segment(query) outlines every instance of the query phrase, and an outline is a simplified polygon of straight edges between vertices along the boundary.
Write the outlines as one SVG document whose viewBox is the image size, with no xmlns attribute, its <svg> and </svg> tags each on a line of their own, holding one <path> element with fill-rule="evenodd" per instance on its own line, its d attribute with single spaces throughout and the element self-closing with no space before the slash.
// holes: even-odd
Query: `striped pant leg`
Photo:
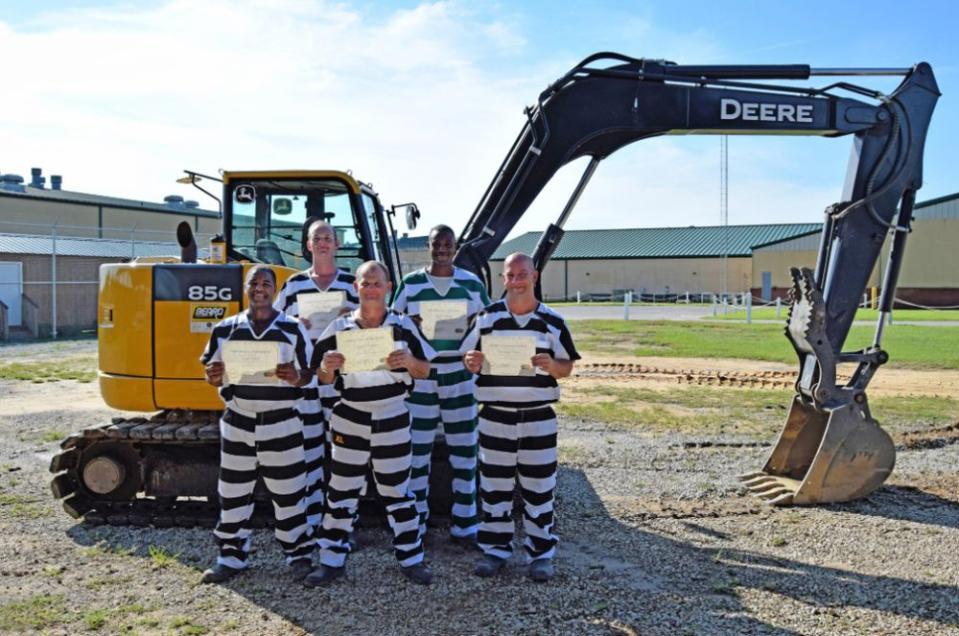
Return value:
<svg viewBox="0 0 959 636">
<path fill-rule="evenodd" d="M 413 391 L 406 403 L 411 417 L 412 454 L 410 484 L 410 490 L 414 497 L 419 520 L 419 529 L 421 536 L 425 535 L 427 521 L 429 517 L 428 499 L 431 458 L 436 432 L 440 422 L 440 409 L 435 372 L 431 370 L 430 379 L 416 379 Z"/>
<path fill-rule="evenodd" d="M 256 470 L 257 464 L 255 438 L 256 420 L 241 416 L 226 409 L 219 424 L 220 432 L 220 464 L 218 480 L 218 490 L 220 513 L 214 532 L 219 548 L 217 563 L 236 569 L 246 568 L 251 530 L 248 523 L 253 511 L 253 494 L 257 475 Z"/>
<path fill-rule="evenodd" d="M 265 487 L 271 498 L 274 510 L 275 524 L 274 533 L 289 562 L 297 559 L 309 557 L 315 547 L 313 533 L 308 524 L 306 498 L 307 477 L 302 422 L 296 412 L 291 412 L 292 416 L 288 419 L 272 423 L 258 423 L 256 428 L 257 458 Z"/>
<path fill-rule="evenodd" d="M 480 502 L 482 511 L 477 538 L 478 543 L 485 554 L 505 559 L 511 557 L 514 526 L 511 514 L 512 510 L 517 467 L 518 435 L 515 412 L 503 411 L 484 406 L 480 411 L 478 424 L 479 440 Z"/>
<path fill-rule="evenodd" d="M 312 529 L 320 526 L 325 503 L 324 499 L 325 487 L 324 473 L 326 449 L 326 422 L 319 399 L 318 381 L 314 378 L 304 389 L 304 395 L 297 407 L 303 422 L 303 441 L 306 465 L 306 477 L 307 519 Z"/>
<path fill-rule="evenodd" d="M 384 503 L 389 523 L 394 535 L 393 544 L 396 557 L 403 568 L 422 562 L 424 557 L 414 496 L 409 491 L 411 467 L 411 435 L 410 416 L 404 403 L 400 401 L 396 406 L 378 411 L 373 417 L 370 447 L 373 475 L 377 492 Z"/>
<path fill-rule="evenodd" d="M 477 532 L 478 522 L 476 503 L 476 476 L 478 436 L 477 429 L 477 406 L 474 396 L 475 376 L 464 368 L 461 359 L 457 358 L 452 363 L 438 365 L 438 381 L 439 407 L 453 475 L 452 487 L 453 493 L 453 503 L 451 513 L 451 535 L 460 537 L 473 535 Z"/>
<path fill-rule="evenodd" d="M 320 536 L 321 564 L 331 567 L 343 567 L 349 550 L 348 538 L 353 528 L 358 510 L 359 498 L 366 485 L 367 468 L 370 458 L 370 442 L 372 419 L 369 414 L 352 408 L 341 402 L 334 407 L 329 427 L 332 432 L 332 440 L 330 470 L 326 497 L 327 509 L 323 518 Z"/>
<path fill-rule="evenodd" d="M 524 525 L 525 537 L 524 544 L 527 560 L 553 557 L 557 540 L 552 531 L 554 522 L 554 492 L 556 484 L 557 462 L 557 420 L 551 407 L 525 411 L 523 420 L 517 424 L 519 440 L 517 461 L 518 482 L 524 505 Z"/>
</svg>

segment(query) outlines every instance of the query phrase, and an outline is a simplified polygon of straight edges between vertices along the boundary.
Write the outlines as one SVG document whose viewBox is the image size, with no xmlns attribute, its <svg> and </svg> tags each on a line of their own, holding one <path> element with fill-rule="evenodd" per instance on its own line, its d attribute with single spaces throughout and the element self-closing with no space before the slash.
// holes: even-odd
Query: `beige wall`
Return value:
<svg viewBox="0 0 959 636">
<path fill-rule="evenodd" d="M 211 234 L 221 232 L 221 222 L 219 218 L 199 217 L 184 211 L 141 211 L 121 208 L 25 198 L 14 196 L 0 196 L 0 232 L 20 234 L 49 235 L 54 224 L 58 226 L 58 235 L 92 238 L 130 239 L 130 230 L 114 230 L 104 229 L 101 233 L 100 228 L 135 228 L 135 240 L 175 242 L 175 229 L 181 221 L 188 221 L 204 243 Z M 102 226 L 99 220 L 102 210 Z"/>
<path fill-rule="evenodd" d="M 57 203 L 16 197 L 0 196 L 0 231 L 5 233 L 46 235 L 50 233 L 50 229 L 55 223 L 59 226 L 78 226 L 91 229 L 84 230 L 63 227 L 61 231 L 64 235 L 91 237 L 97 237 L 98 213 L 97 207 L 65 203 Z"/>
<path fill-rule="evenodd" d="M 932 219 L 918 219 L 914 222 L 913 231 L 907 240 L 905 257 L 896 288 L 959 288 L 959 260 L 953 255 L 959 242 L 959 218 L 936 218 Z M 812 243 L 807 239 L 797 239 L 796 243 L 806 248 L 792 250 L 785 244 L 755 249 L 752 260 L 752 278 L 754 289 L 761 289 L 763 272 L 772 272 L 772 288 L 777 289 L 788 289 L 791 285 L 789 267 L 815 267 L 818 250 L 810 247 Z M 889 252 L 891 241 L 888 237 L 868 284 L 880 287 Z"/>
<path fill-rule="evenodd" d="M 100 264 L 120 260 L 103 258 L 58 256 L 56 260 L 57 264 L 57 323 L 59 335 L 75 335 L 83 331 L 95 329 L 97 314 L 98 273 Z M 51 258 L 48 256 L 0 253 L 0 261 L 22 262 L 23 294 L 37 305 L 40 337 L 50 336 L 53 321 L 52 314 L 52 297 L 53 285 L 49 284 L 52 279 Z"/>
<path fill-rule="evenodd" d="M 543 292 L 546 299 L 575 298 L 577 290 L 585 294 L 609 293 L 615 290 L 630 289 L 638 293 L 682 293 L 717 292 L 722 288 L 721 273 L 722 267 L 720 258 L 627 259 L 553 260 L 546 267 L 543 278 Z M 751 259 L 747 257 L 729 257 L 727 268 L 727 289 L 731 294 L 748 290 L 751 285 Z M 502 260 L 491 263 L 494 280 L 493 295 L 499 295 L 503 289 L 500 277 L 502 269 Z"/>
<path fill-rule="evenodd" d="M 176 227 L 184 220 L 189 222 L 202 241 L 208 240 L 210 234 L 220 231 L 221 224 L 219 219 L 202 219 L 184 214 L 174 214 L 103 207 L 103 228 L 125 228 L 112 230 L 104 229 L 102 238 L 117 239 L 130 239 L 130 233 L 126 228 L 133 229 L 138 240 L 171 242 L 176 240 L 175 235 Z"/>
<path fill-rule="evenodd" d="M 914 223 L 914 230 L 907 240 L 904 260 L 897 287 L 934 287 L 959 288 L 959 258 L 956 253 L 959 242 L 959 218 L 944 219 L 917 219 Z M 888 255 L 888 240 L 883 256 Z"/>
</svg>

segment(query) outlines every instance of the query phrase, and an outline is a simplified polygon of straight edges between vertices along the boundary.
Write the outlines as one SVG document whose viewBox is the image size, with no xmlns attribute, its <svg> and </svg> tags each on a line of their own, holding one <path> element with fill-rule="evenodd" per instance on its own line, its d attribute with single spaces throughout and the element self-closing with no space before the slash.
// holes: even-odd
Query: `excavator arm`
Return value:
<svg viewBox="0 0 959 636">
<path fill-rule="evenodd" d="M 786 332 L 799 357 L 800 369 L 796 395 L 786 427 L 763 471 L 749 475 L 747 485 L 775 503 L 811 503 L 847 500 L 863 496 L 880 485 L 892 469 L 895 455 L 890 439 L 870 416 L 864 391 L 875 370 L 889 358 L 881 348 L 883 321 L 891 309 L 917 189 L 921 188 L 923 147 L 932 113 L 940 94 L 931 67 L 925 62 L 906 69 L 815 69 L 802 65 L 744 66 L 684 66 L 661 60 L 637 59 L 611 53 L 598 53 L 585 59 L 541 93 L 535 105 L 526 109 L 526 122 L 461 235 L 455 262 L 490 282 L 489 259 L 559 168 L 582 156 L 591 160 L 557 220 L 543 233 L 533 256 L 540 272 L 562 239 L 564 224 L 600 162 L 620 148 L 641 139 L 668 134 L 713 134 L 855 136 L 841 202 L 828 207 L 815 271 L 794 269 L 793 303 Z M 893 240 L 880 299 L 880 317 L 872 346 L 858 353 L 841 351 L 885 239 L 892 232 Z M 814 76 L 898 75 L 904 78 L 891 95 L 841 81 L 820 88 L 785 85 L 774 82 L 804 80 Z M 836 365 L 842 362 L 859 364 L 849 384 L 836 384 Z"/>
</svg>

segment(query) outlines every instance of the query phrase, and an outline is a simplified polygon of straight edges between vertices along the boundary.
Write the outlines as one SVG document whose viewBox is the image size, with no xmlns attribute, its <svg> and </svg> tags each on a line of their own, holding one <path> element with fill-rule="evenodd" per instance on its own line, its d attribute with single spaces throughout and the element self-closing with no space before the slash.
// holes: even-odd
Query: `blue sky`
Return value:
<svg viewBox="0 0 959 636">
<path fill-rule="evenodd" d="M 0 59 L 5 59 L 5 124 L 0 127 L 0 170 L 27 175 L 33 165 L 63 176 L 66 189 L 151 200 L 173 193 L 193 196 L 195 192 L 173 183 L 181 169 L 326 168 L 352 169 L 359 178 L 373 182 L 386 202 L 418 201 L 426 225 L 444 221 L 462 227 L 523 123 L 522 109 L 550 82 L 588 54 L 604 50 L 691 64 L 754 64 L 799 63 L 828 67 L 907 66 L 922 60 L 932 63 L 943 94 L 933 118 L 926 150 L 923 200 L 959 191 L 952 158 L 959 131 L 959 51 L 955 2 L 884 2 L 623 2 L 563 3 L 371 2 L 337 3 L 278 0 L 119 2 L 0 2 Z M 719 221 L 719 138 L 673 137 L 637 143 L 603 161 L 568 228 L 710 225 Z M 819 222 L 823 208 L 839 198 L 851 139 L 735 137 L 730 140 L 730 223 Z M 573 165 L 557 176 L 516 229 L 540 229 L 557 215 L 581 168 Z M 859 83 L 891 91 L 895 79 L 859 78 Z"/>
</svg>

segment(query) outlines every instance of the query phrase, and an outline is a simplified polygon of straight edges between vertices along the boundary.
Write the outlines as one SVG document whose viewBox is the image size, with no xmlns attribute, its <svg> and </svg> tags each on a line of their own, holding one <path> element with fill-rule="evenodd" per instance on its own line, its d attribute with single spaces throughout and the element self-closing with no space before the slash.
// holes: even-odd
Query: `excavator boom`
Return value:
<svg viewBox="0 0 959 636">
<path fill-rule="evenodd" d="M 561 240 L 565 223 L 602 159 L 634 141 L 667 134 L 711 134 L 853 136 L 853 148 L 841 201 L 828 207 L 815 271 L 793 270 L 793 303 L 786 331 L 801 364 L 795 399 L 784 432 L 764 469 L 748 476 L 747 485 L 776 503 L 811 503 L 846 500 L 862 496 L 879 486 L 892 469 L 895 456 L 890 439 L 869 414 L 865 390 L 875 370 L 889 358 L 880 345 L 885 315 L 891 309 L 916 192 L 921 187 L 923 147 L 932 113 L 940 93 L 931 67 L 925 62 L 909 68 L 815 69 L 805 65 L 685 66 L 661 60 L 636 59 L 613 53 L 591 55 L 549 86 L 526 112 L 526 122 L 460 236 L 455 263 L 490 281 L 489 259 L 560 167 L 578 158 L 591 157 L 583 175 L 555 223 L 543 233 L 532 258 L 541 272 Z M 860 299 L 888 234 L 894 239 L 880 299 L 881 315 L 872 346 L 860 352 L 842 352 Z M 844 81 L 817 88 L 772 82 L 805 80 L 817 76 L 868 76 L 902 75 L 901 84 L 889 95 Z M 837 385 L 835 369 L 840 361 L 859 364 L 849 384 Z"/>
</svg>

